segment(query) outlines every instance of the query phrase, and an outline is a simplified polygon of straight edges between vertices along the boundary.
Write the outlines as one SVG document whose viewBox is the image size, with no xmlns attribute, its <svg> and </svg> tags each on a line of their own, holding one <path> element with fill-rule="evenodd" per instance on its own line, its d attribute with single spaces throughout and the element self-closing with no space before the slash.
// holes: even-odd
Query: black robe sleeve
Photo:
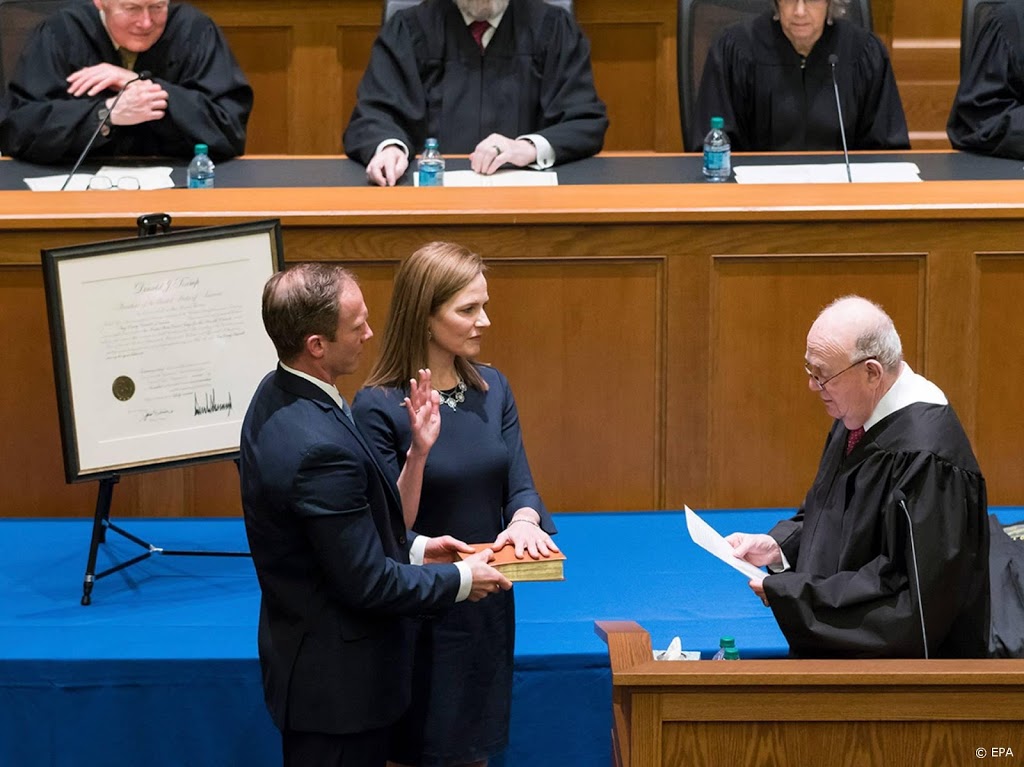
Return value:
<svg viewBox="0 0 1024 767">
<path fill-rule="evenodd" d="M 768 576 L 763 583 L 772 610 L 795 655 L 806 657 L 923 657 L 924 644 L 918 597 L 922 601 L 930 656 L 982 657 L 987 648 L 988 610 L 982 611 L 984 625 L 962 625 L 965 601 L 987 604 L 987 556 L 984 560 L 985 579 L 975 577 L 982 564 L 977 552 L 988 549 L 985 485 L 981 475 L 964 470 L 929 453 L 882 453 L 867 460 L 845 491 L 850 498 L 841 513 L 841 529 L 828 540 L 817 539 L 817 551 L 805 552 L 791 545 L 792 524 L 783 523 L 771 533 L 781 543 L 794 570 Z M 801 558 L 811 556 L 819 562 L 838 563 L 834 572 L 824 575 L 801 571 Z M 853 567 L 846 567 L 851 549 L 869 546 L 876 552 Z M 902 492 L 912 522 L 913 545 L 902 506 L 895 500 Z M 964 585 L 983 582 L 985 593 L 966 594 Z"/>
<path fill-rule="evenodd" d="M 947 134 L 954 148 L 1024 160 L 1024 49 L 1021 44 L 1024 21 L 1021 17 L 1024 13 L 1019 3 L 1007 3 L 991 16 L 981 30 L 961 79 L 947 124 Z"/>
<path fill-rule="evenodd" d="M 349 157 L 365 165 L 372 159 L 380 142 L 389 139 L 400 139 L 412 153 L 421 149 L 414 144 L 412 136 L 413 127 L 426 121 L 426 92 L 418 68 L 412 32 L 407 14 L 399 13 L 391 17 L 381 29 L 373 45 L 369 62 L 357 90 L 357 102 L 343 137 L 344 150 Z"/>
<path fill-rule="evenodd" d="M 702 150 L 704 137 L 710 129 L 710 119 L 715 116 L 722 117 L 733 151 L 745 151 L 752 148 L 753 136 L 745 110 L 740 105 L 750 102 L 751 95 L 748 86 L 754 79 L 746 72 L 754 63 L 747 57 L 731 31 L 727 30 L 713 44 L 708 53 L 699 87 L 692 125 L 687 126 L 686 151 L 697 152 Z"/>
<path fill-rule="evenodd" d="M 540 122 L 534 131 L 548 140 L 555 152 L 556 162 L 561 163 L 594 155 L 601 150 L 605 134 L 609 124 L 604 103 L 598 98 L 594 85 L 591 64 L 589 43 L 568 14 L 552 8 L 546 16 L 545 31 L 551 34 L 542 44 L 542 50 L 547 52 L 542 75 L 539 108 Z"/>
<path fill-rule="evenodd" d="M 149 50 L 139 54 L 135 67 L 137 72 L 147 71 L 168 93 L 168 108 L 164 118 L 132 126 L 111 126 L 109 134 L 98 136 L 91 152 L 99 156 L 150 155 L 191 157 L 195 143 L 207 143 L 213 159 L 226 159 L 244 152 L 247 123 L 254 96 L 219 29 L 209 18 L 187 5 L 172 5 L 164 35 Z M 67 75 L 82 68 L 105 62 L 119 65 L 117 55 L 92 6 L 76 6 L 46 21 L 30 40 L 0 106 L 0 151 L 27 161 L 48 164 L 72 162 L 82 150 L 98 124 L 99 111 L 114 92 L 108 91 L 95 97 L 73 97 L 67 93 Z"/>
<path fill-rule="evenodd" d="M 107 92 L 95 96 L 71 97 L 67 92 L 67 76 L 81 67 L 103 62 L 97 55 L 90 56 L 93 46 L 86 43 L 76 50 L 64 41 L 56 24 L 47 21 L 31 36 L 0 104 L 0 151 L 23 160 L 44 164 L 56 163 L 69 157 L 73 159 L 85 146 L 98 124 L 100 110 L 111 93 Z M 110 60 L 115 56 L 112 45 L 108 44 Z"/>
<path fill-rule="evenodd" d="M 871 34 L 854 67 L 854 77 L 849 86 L 855 90 L 857 109 L 853 134 L 848 139 L 850 149 L 865 150 L 894 150 L 910 148 L 908 128 L 891 63 L 883 44 Z"/>
</svg>

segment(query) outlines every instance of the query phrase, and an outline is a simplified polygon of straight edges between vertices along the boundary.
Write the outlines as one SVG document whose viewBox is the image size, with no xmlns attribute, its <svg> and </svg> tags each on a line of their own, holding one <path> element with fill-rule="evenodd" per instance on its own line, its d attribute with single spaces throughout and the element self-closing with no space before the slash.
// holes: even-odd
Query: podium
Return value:
<svg viewBox="0 0 1024 767">
<path fill-rule="evenodd" d="M 983 659 L 969 660 L 767 660 L 731 662 L 653 661 L 649 634 L 634 621 L 596 621 L 594 630 L 608 644 L 613 686 L 613 762 L 618 767 L 749 765 L 846 765 L 864 767 L 919 764 L 933 766 L 970 764 L 997 758 L 1015 763 L 1024 757 L 1024 660 Z"/>
</svg>

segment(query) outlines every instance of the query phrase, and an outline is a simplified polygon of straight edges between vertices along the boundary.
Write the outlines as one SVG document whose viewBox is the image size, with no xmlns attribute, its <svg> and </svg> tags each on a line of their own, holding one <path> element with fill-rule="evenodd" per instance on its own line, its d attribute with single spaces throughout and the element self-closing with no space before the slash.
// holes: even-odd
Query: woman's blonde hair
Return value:
<svg viewBox="0 0 1024 767">
<path fill-rule="evenodd" d="M 429 321 L 438 309 L 485 271 L 486 267 L 479 255 L 458 244 L 446 242 L 432 242 L 420 248 L 402 263 L 395 278 L 391 302 L 381 344 L 381 351 L 364 385 L 405 388 L 410 378 L 415 378 L 418 370 L 428 367 Z M 470 361 L 456 355 L 455 362 L 456 372 L 468 386 L 485 391 L 489 387 Z"/>
</svg>

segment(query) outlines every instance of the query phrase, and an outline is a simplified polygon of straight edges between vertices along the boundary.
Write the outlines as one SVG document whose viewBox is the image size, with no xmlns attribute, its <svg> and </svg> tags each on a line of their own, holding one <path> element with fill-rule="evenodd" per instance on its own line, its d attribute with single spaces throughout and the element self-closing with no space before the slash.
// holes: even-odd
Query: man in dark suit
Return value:
<svg viewBox="0 0 1024 767">
<path fill-rule="evenodd" d="M 442 609 L 462 599 L 478 599 L 512 584 L 487 564 L 490 553 L 451 565 L 456 553 L 472 549 L 450 537 L 409 540 L 394 479 L 388 475 L 351 420 L 350 410 L 335 386 L 336 378 L 356 370 L 364 341 L 372 336 L 361 291 L 350 273 L 338 266 L 301 264 L 271 277 L 263 291 L 263 318 L 281 364 L 261 382 L 248 408 L 241 435 L 241 485 L 246 528 L 262 594 L 258 639 L 266 702 L 282 737 L 285 767 L 368 767 L 386 764 L 387 728 L 402 714 L 410 699 L 411 648 L 404 617 Z M 427 383 L 413 387 L 407 405 L 414 434 L 413 471 L 420 469 L 440 427 L 436 396 Z M 412 560 L 446 564 L 412 565 Z"/>
</svg>

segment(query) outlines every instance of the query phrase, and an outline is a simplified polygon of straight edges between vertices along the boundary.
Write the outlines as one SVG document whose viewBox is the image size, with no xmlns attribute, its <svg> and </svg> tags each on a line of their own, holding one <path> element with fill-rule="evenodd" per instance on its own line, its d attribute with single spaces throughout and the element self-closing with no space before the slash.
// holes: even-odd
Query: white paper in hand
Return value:
<svg viewBox="0 0 1024 767">
<path fill-rule="evenodd" d="M 745 561 L 733 556 L 733 548 L 721 535 L 691 510 L 688 506 L 684 506 L 688 531 L 693 541 L 716 557 L 745 575 L 750 579 L 759 582 L 763 580 L 766 575 L 764 571 Z"/>
</svg>

